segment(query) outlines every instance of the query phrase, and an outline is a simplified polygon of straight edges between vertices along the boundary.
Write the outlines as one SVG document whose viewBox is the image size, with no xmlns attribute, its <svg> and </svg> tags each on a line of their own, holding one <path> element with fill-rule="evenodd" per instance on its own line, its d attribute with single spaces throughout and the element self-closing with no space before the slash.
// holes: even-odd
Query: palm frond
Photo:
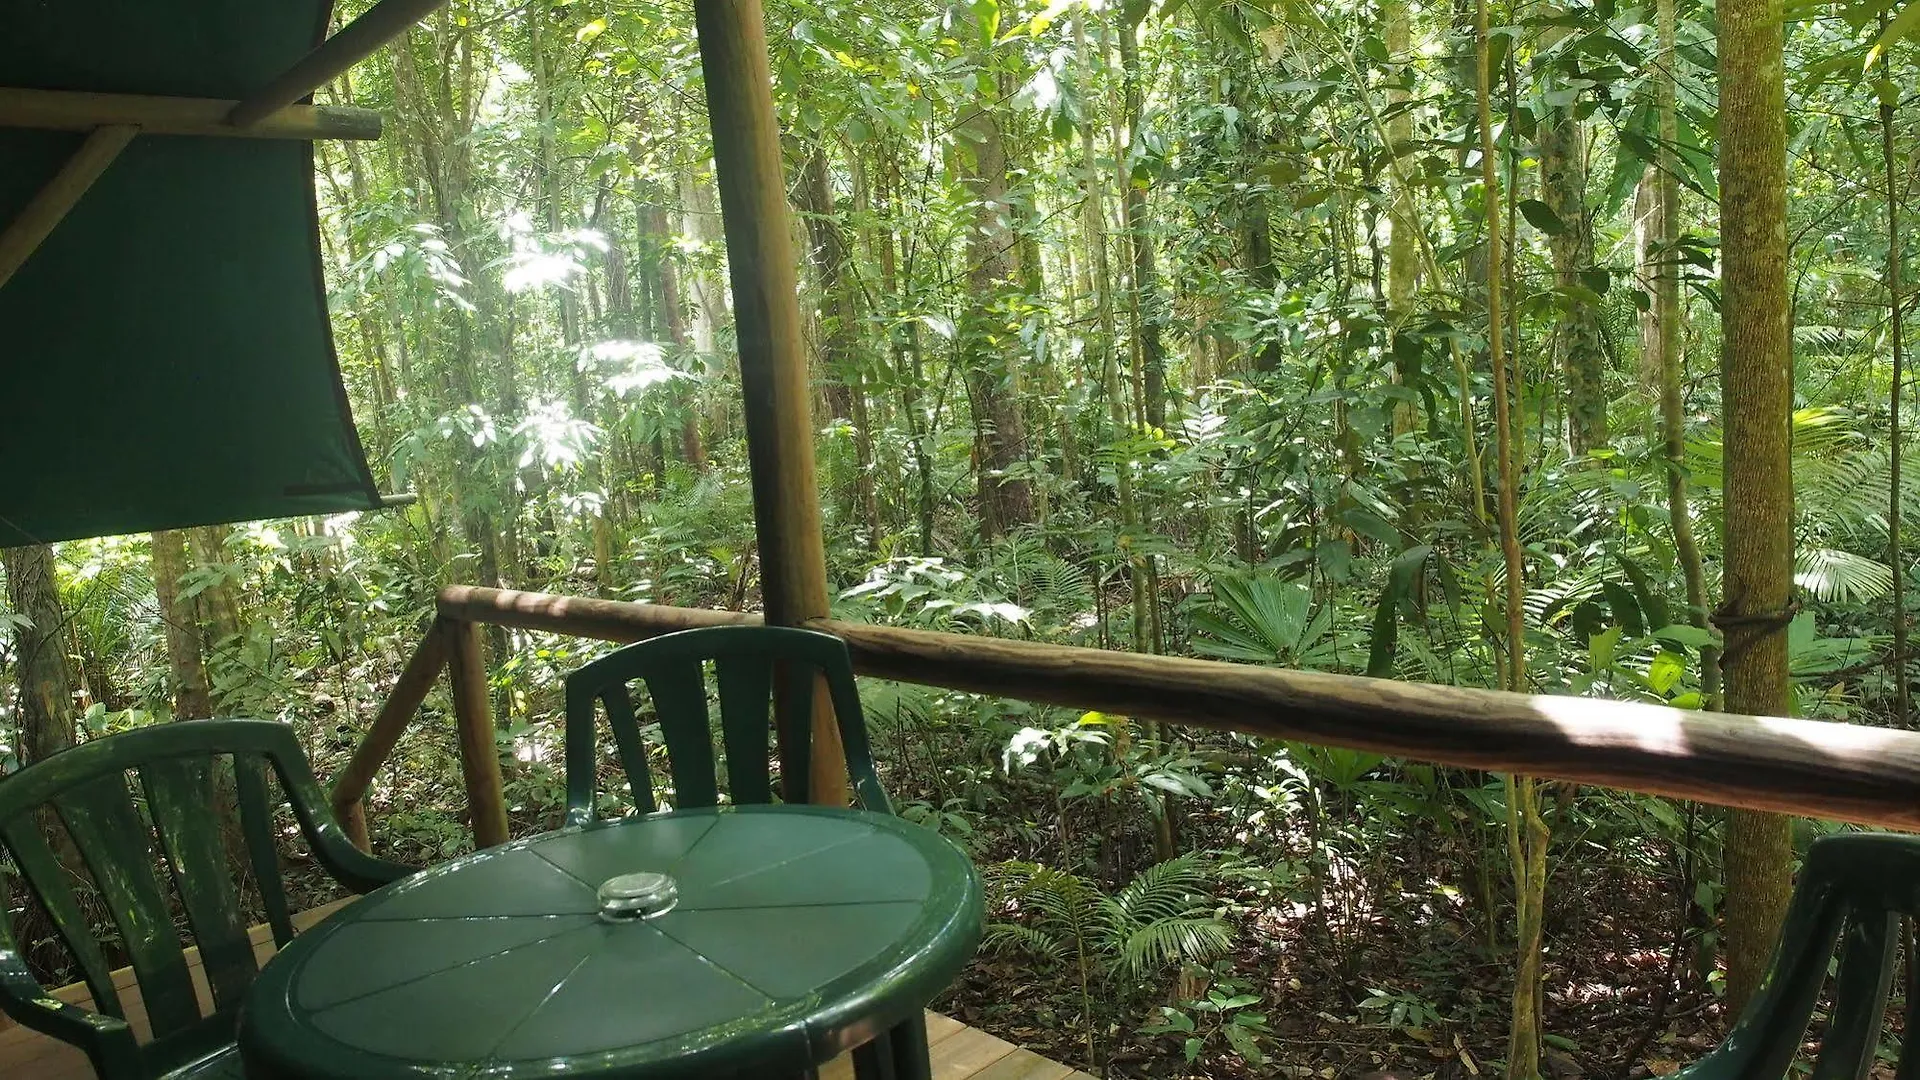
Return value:
<svg viewBox="0 0 1920 1080">
<path fill-rule="evenodd" d="M 1822 601 L 1861 602 L 1878 599 L 1890 594 L 1893 584 L 1893 571 L 1881 561 L 1845 551 L 1829 548 L 1813 548 L 1796 552 L 1794 583 Z"/>
<path fill-rule="evenodd" d="M 1282 662 L 1296 657 L 1326 632 L 1330 619 L 1313 617 L 1311 594 L 1304 586 L 1270 577 L 1221 574 L 1212 580 L 1213 603 L 1197 611 L 1193 618 L 1196 651 L 1219 658 L 1267 663 Z"/>
<path fill-rule="evenodd" d="M 980 946 L 982 951 L 992 954 L 1023 953 L 1033 957 L 1055 963 L 1066 963 L 1071 957 L 1071 947 L 1066 941 L 1042 929 L 1017 923 L 995 922 L 986 925 Z"/>
<path fill-rule="evenodd" d="M 1139 927 L 1124 940 L 1118 952 L 1118 966 L 1136 975 L 1182 963 L 1203 963 L 1224 954 L 1232 943 L 1232 930 L 1223 920 L 1208 916 L 1160 919 Z"/>
<path fill-rule="evenodd" d="M 1208 875 L 1195 856 L 1189 853 L 1148 867 L 1112 897 L 1115 907 L 1129 922 L 1138 923 L 1190 914 L 1199 905 L 1209 901 L 1204 891 L 1208 881 Z"/>
</svg>

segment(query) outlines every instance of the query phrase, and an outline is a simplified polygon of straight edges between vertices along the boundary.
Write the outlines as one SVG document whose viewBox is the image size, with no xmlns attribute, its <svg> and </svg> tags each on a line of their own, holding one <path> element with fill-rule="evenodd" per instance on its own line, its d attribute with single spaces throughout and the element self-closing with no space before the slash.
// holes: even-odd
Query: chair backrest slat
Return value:
<svg viewBox="0 0 1920 1080">
<path fill-rule="evenodd" d="M 54 806 L 73 839 L 118 927 L 156 1038 L 164 1038 L 199 1024 L 201 1018 L 185 955 L 166 900 L 156 882 L 146 838 L 150 833 L 131 803 L 124 773 L 114 772 L 77 784 L 54 798 Z"/>
<path fill-rule="evenodd" d="M 1901 916 L 1896 912 L 1864 911 L 1850 915 L 1840 938 L 1840 958 L 1829 1021 L 1809 1080 L 1863 1080 L 1875 1060 L 1892 976 Z"/>
<path fill-rule="evenodd" d="M 626 683 L 617 683 L 607 687 L 601 695 L 615 739 L 617 753 L 623 770 L 628 777 L 633 805 L 642 813 L 651 812 L 656 804 L 644 745 Z"/>
<path fill-rule="evenodd" d="M 241 911 L 240 893 L 228 863 L 219 822 L 207 811 L 218 805 L 214 774 L 216 763 L 212 758 L 184 757 L 149 761 L 138 770 L 151 814 L 160 837 L 218 1010 L 237 1009 L 259 969 Z"/>
<path fill-rule="evenodd" d="M 644 673 L 644 679 L 654 701 L 656 714 L 668 747 L 675 790 L 675 807 L 695 808 L 716 806 L 718 799 L 703 665 L 696 659 L 675 659 Z"/>
<path fill-rule="evenodd" d="M 782 800 L 791 804 L 811 801 L 813 713 L 817 694 L 817 674 L 809 665 L 791 660 L 785 660 L 776 665 L 772 684 L 779 703 L 774 714 L 780 730 Z"/>
<path fill-rule="evenodd" d="M 252 872 L 260 893 L 263 907 L 277 946 L 283 948 L 293 939 L 294 931 L 280 866 L 265 775 L 266 762 L 257 756 L 235 753 L 234 760 L 236 801 L 243 838 Z"/>
<path fill-rule="evenodd" d="M 768 746 L 768 707 L 772 682 L 772 661 L 767 656 L 727 655 L 715 658 L 715 677 L 719 693 L 729 792 L 735 804 L 763 804 L 772 801 L 771 780 L 767 766 Z"/>
<path fill-rule="evenodd" d="M 113 982 L 111 968 L 82 911 L 74 891 L 65 884 L 69 876 L 59 862 L 33 815 L 27 814 L 0 823 L 0 839 L 12 855 L 31 892 L 51 918 L 55 928 L 80 968 L 97 1010 L 124 1020 L 125 1014 Z"/>
<path fill-rule="evenodd" d="M 735 804 L 765 803 L 775 795 L 767 745 L 774 716 L 780 718 L 780 796 L 787 802 L 806 802 L 810 793 L 810 746 L 816 695 L 822 680 L 829 691 L 855 787 L 864 806 L 887 813 L 891 809 L 874 771 L 856 686 L 844 643 L 828 634 L 785 627 L 718 627 L 678 632 L 622 648 L 572 673 L 567 679 L 568 821 L 576 824 L 592 818 L 596 783 L 598 723 L 595 702 L 603 703 L 641 812 L 654 808 L 643 746 L 636 749 L 639 727 L 627 695 L 629 683 L 645 681 L 671 762 L 676 808 L 715 806 L 719 798 L 714 742 L 707 699 L 706 665 L 711 661 L 718 690 L 728 793 Z"/>
</svg>

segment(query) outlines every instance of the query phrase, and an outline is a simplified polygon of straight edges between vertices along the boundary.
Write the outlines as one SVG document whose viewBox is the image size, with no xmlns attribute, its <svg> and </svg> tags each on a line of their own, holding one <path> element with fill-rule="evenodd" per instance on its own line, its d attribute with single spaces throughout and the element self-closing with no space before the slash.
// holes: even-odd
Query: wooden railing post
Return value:
<svg viewBox="0 0 1920 1080">
<path fill-rule="evenodd" d="M 735 313 L 736 333 L 766 623 L 794 626 L 829 614 L 824 539 L 815 472 L 810 377 L 803 341 L 786 189 L 761 0 L 694 0 L 697 36 L 703 71 Z M 822 680 L 816 687 L 813 715 L 811 793 L 815 802 L 846 805 L 848 794 L 844 754 Z"/>
<path fill-rule="evenodd" d="M 386 762 L 447 662 L 448 645 L 444 618 L 431 621 L 383 706 L 349 762 L 334 783 L 331 798 L 332 809 L 357 846 L 366 852 L 371 850 L 363 799 L 379 768 Z"/>
<path fill-rule="evenodd" d="M 476 848 L 487 848 L 507 842 L 508 828 L 499 758 L 491 714 L 484 653 L 478 624 L 465 621 L 445 621 L 442 625 L 449 643 L 451 688 L 463 773 Z"/>
</svg>

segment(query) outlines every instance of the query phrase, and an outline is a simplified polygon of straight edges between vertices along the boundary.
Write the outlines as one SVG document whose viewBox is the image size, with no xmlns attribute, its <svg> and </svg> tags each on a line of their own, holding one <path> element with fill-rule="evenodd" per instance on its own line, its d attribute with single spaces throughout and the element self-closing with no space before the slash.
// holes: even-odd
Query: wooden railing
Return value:
<svg viewBox="0 0 1920 1080">
<path fill-rule="evenodd" d="M 844 638 L 862 674 L 1002 697 L 1376 752 L 1455 766 L 1514 772 L 1725 805 L 1920 831 L 1920 734 L 1830 722 L 1706 713 L 1599 699 L 1518 694 L 822 620 L 808 625 Z M 487 623 L 627 643 L 691 627 L 758 623 L 755 615 L 453 585 L 439 593 L 437 618 L 354 757 L 334 785 L 333 804 L 364 847 L 367 829 L 360 800 L 443 667 L 450 667 L 463 770 L 477 844 L 488 846 L 506 839 L 506 819 L 477 625 Z"/>
</svg>

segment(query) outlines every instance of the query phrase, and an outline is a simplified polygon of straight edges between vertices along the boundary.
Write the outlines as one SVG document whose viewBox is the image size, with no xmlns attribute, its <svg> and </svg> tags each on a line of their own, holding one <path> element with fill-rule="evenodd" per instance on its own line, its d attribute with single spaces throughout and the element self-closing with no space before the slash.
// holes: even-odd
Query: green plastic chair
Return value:
<svg viewBox="0 0 1920 1080">
<path fill-rule="evenodd" d="M 717 806 L 719 795 L 705 677 L 705 664 L 712 662 L 718 692 L 728 791 L 733 804 L 762 804 L 774 801 L 768 747 L 776 669 L 824 674 L 856 797 L 864 809 L 889 814 L 893 811 L 875 771 L 864 717 L 846 644 L 833 635 L 795 628 L 740 626 L 691 629 L 626 646 L 571 673 L 566 680 L 566 758 L 569 826 L 591 823 L 596 782 L 596 701 L 604 707 L 635 804 L 645 814 L 656 805 L 646 751 L 628 687 L 637 679 L 647 686 L 669 755 L 677 809 Z M 924 1015 L 917 1008 L 884 1035 L 853 1052 L 858 1080 L 924 1080 L 931 1075 Z M 781 802 L 807 802 L 814 693 L 810 678 L 786 679 L 780 769 Z"/>
<path fill-rule="evenodd" d="M 1920 838 L 1888 834 L 1853 834 L 1823 838 L 1812 845 L 1804 863 L 1768 974 L 1726 1040 L 1710 1054 L 1673 1075 L 1673 1080 L 1780 1080 L 1789 1074 L 1828 975 L 1829 962 L 1838 948 L 1839 961 L 1827 1027 L 1809 1080 L 1860 1080 L 1874 1062 L 1895 961 L 1901 919 L 1920 912 Z M 1913 1035 L 1916 1016 L 1910 1004 L 1908 1034 L 1896 1075 L 1903 1080 L 1920 1075 L 1920 1039 Z"/>
<path fill-rule="evenodd" d="M 705 664 L 712 662 L 718 689 L 728 791 L 733 804 L 764 804 L 774 801 L 768 747 L 775 668 L 825 674 L 855 794 L 865 809 L 891 814 L 891 805 L 876 775 L 851 663 L 844 642 L 829 634 L 795 628 L 731 626 L 685 630 L 626 646 L 571 673 L 566 680 L 566 760 L 569 825 L 592 821 L 597 759 L 596 700 L 605 708 L 617 753 L 640 812 L 650 812 L 656 803 L 645 750 L 628 687 L 638 679 L 649 689 L 669 756 L 676 808 L 714 807 L 720 800 L 705 681 Z M 781 733 L 781 802 L 807 802 L 814 689 L 810 679 L 792 678 L 785 685 L 787 730 Z"/>
<path fill-rule="evenodd" d="M 215 808 L 213 768 L 218 757 L 231 755 L 240 834 L 276 942 L 283 947 L 295 936 L 276 849 L 265 769 L 271 766 L 316 857 L 336 881 L 355 892 L 367 892 L 413 871 L 359 852 L 332 816 L 305 756 L 284 724 L 243 720 L 200 720 L 165 724 L 91 741 L 0 780 L 0 847 L 5 848 L 80 966 L 98 1013 L 56 1001 L 33 979 L 0 912 L 0 1008 L 20 1024 L 84 1049 L 102 1080 L 242 1076 L 235 1041 L 239 1008 L 258 970 Z M 97 887 L 124 944 L 152 1027 L 153 1041 L 138 1045 L 113 985 L 111 966 L 88 924 L 70 880 L 43 828 L 40 814 L 47 809 L 57 816 Z M 175 890 L 198 947 L 214 1004 L 213 1015 L 202 1017 L 168 894 Z M 173 888 L 157 879 L 149 846 L 157 832 Z M 129 791 L 128 773 L 137 775 L 152 829 Z"/>
</svg>

